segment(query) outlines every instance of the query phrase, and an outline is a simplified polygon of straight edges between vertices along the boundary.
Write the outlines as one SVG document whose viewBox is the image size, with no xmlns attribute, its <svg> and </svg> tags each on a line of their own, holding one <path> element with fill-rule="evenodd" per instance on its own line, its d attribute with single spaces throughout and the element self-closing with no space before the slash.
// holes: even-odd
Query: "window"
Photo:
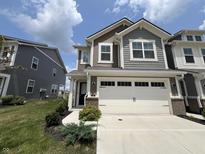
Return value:
<svg viewBox="0 0 205 154">
<path fill-rule="evenodd" d="M 81 64 L 88 64 L 90 60 L 90 56 L 89 51 L 81 51 Z"/>
<path fill-rule="evenodd" d="M 151 87 L 165 87 L 165 86 L 164 82 L 151 82 Z"/>
<path fill-rule="evenodd" d="M 193 55 L 192 50 L 191 48 L 184 48 L 183 51 L 184 49 L 184 54 L 186 63 L 194 63 L 194 59 Z"/>
<path fill-rule="evenodd" d="M 113 81 L 101 81 L 101 86 L 115 86 L 115 82 Z"/>
<path fill-rule="evenodd" d="M 118 84 L 116 85 L 121 86 L 132 86 L 131 82 L 127 82 L 121 81 L 116 83 Z"/>
<path fill-rule="evenodd" d="M 107 62 L 112 63 L 112 43 L 99 43 L 99 62 Z"/>
<path fill-rule="evenodd" d="M 187 41 L 193 41 L 193 36 L 191 35 L 187 35 Z"/>
<path fill-rule="evenodd" d="M 156 58 L 155 55 L 155 43 L 154 41 L 150 41 L 144 40 L 142 41 L 135 40 L 131 41 L 131 59 L 139 59 L 139 60 L 141 59 L 152 60 Z"/>
<path fill-rule="evenodd" d="M 205 64 L 205 48 L 203 49 L 201 49 L 202 54 L 204 62 Z"/>
<path fill-rule="evenodd" d="M 195 40 L 198 41 L 202 41 L 202 40 L 201 36 L 195 36 Z"/>
<path fill-rule="evenodd" d="M 37 70 L 38 69 L 39 59 L 35 57 L 33 57 L 32 60 L 31 68 L 35 70 Z"/>
<path fill-rule="evenodd" d="M 33 93 L 33 91 L 35 84 L 35 80 L 33 80 L 29 79 L 27 83 L 27 86 L 26 93 Z"/>
<path fill-rule="evenodd" d="M 58 85 L 52 84 L 51 87 L 51 93 L 53 94 L 57 93 L 58 89 Z"/>
<path fill-rule="evenodd" d="M 135 86 L 138 87 L 148 87 L 149 85 L 149 83 L 147 82 L 135 82 Z"/>
<path fill-rule="evenodd" d="M 55 77 L 57 72 L 56 68 L 53 68 L 52 76 L 53 75 Z"/>
</svg>

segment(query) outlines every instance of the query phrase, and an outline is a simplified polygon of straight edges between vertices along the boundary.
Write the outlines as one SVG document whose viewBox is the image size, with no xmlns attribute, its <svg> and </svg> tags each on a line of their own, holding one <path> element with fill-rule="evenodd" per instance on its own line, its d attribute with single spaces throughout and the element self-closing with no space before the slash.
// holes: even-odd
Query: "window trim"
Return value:
<svg viewBox="0 0 205 154">
<path fill-rule="evenodd" d="M 32 58 L 31 67 L 31 69 L 36 70 L 38 70 L 39 63 L 39 59 L 37 57 L 33 56 Z M 35 59 L 38 61 L 36 65 L 37 65 L 37 68 L 36 69 L 32 67 L 34 65 L 32 64 L 36 64 L 33 62 L 34 60 Z"/>
<path fill-rule="evenodd" d="M 87 50 L 81 50 L 81 55 L 80 64 L 90 64 L 90 52 Z M 86 52 L 88 52 L 89 56 L 88 54 L 88 62 L 84 62 L 83 59 L 83 54 Z"/>
<path fill-rule="evenodd" d="M 28 79 L 27 84 L 26 93 L 28 94 L 32 94 L 33 93 L 35 85 L 35 80 L 31 79 Z M 30 87 L 32 86 L 29 86 L 29 82 L 32 81 L 34 82 L 34 83 L 33 87 L 31 88 L 33 88 L 32 91 L 32 92 L 28 92 L 28 87 Z"/>
<path fill-rule="evenodd" d="M 52 84 L 51 87 L 50 93 L 52 94 L 56 94 L 58 91 L 58 85 L 56 84 Z M 53 88 L 53 86 L 55 86 L 54 91 L 54 92 L 52 92 Z M 55 91 L 56 89 L 57 91 L 56 93 Z"/>
<path fill-rule="evenodd" d="M 205 60 L 204 59 L 205 55 L 203 55 L 202 50 L 203 49 L 205 50 L 205 48 L 201 48 L 199 48 L 202 61 L 203 64 L 205 64 Z"/>
<path fill-rule="evenodd" d="M 98 63 L 113 63 L 113 43 L 98 43 L 98 48 L 99 52 L 97 53 L 99 53 L 98 58 Z M 102 54 L 101 50 L 101 46 L 104 46 L 102 45 L 109 46 L 110 46 L 110 60 L 109 61 L 107 60 L 101 60 L 101 54 Z"/>
<path fill-rule="evenodd" d="M 189 47 L 183 47 L 182 50 L 183 54 L 183 58 L 186 65 L 195 65 L 196 64 L 195 59 L 194 52 L 193 54 L 193 49 Z M 187 63 L 185 56 L 184 49 L 187 49 L 185 48 L 190 48 L 192 50 L 192 54 L 194 61 L 193 63 Z"/>
<path fill-rule="evenodd" d="M 129 39 L 130 54 L 130 60 L 133 61 L 158 61 L 156 46 L 156 41 L 154 40 L 137 39 Z M 154 57 L 155 58 L 145 58 L 145 54 L 144 45 L 142 45 L 142 48 L 143 58 L 134 58 L 133 55 L 133 47 L 132 43 L 134 42 L 141 42 L 143 44 L 145 42 L 149 43 L 153 43 Z"/>
</svg>

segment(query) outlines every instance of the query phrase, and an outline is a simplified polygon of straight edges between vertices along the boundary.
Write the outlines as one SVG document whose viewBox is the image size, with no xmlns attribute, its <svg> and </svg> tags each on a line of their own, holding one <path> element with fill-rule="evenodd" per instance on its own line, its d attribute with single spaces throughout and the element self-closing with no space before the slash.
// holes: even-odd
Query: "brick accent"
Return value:
<svg viewBox="0 0 205 154">
<path fill-rule="evenodd" d="M 184 101 L 183 99 L 171 99 L 172 107 L 174 116 L 175 115 L 185 115 L 186 114 L 186 110 L 185 106 Z"/>
<path fill-rule="evenodd" d="M 86 100 L 86 106 L 90 105 L 93 106 L 98 107 L 98 98 L 94 97 L 87 97 Z"/>
</svg>

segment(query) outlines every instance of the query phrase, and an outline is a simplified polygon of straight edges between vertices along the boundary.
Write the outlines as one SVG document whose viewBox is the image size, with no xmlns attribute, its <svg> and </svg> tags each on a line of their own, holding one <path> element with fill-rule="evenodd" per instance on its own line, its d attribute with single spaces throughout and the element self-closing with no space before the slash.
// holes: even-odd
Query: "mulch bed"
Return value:
<svg viewBox="0 0 205 154">
<path fill-rule="evenodd" d="M 205 125 L 205 120 L 200 119 L 193 117 L 191 117 L 184 115 L 180 116 L 178 116 L 187 120 L 189 120 L 200 124 Z"/>
<path fill-rule="evenodd" d="M 61 132 L 59 129 L 59 126 L 64 125 L 62 123 L 62 119 L 63 119 L 71 113 L 71 111 L 65 111 L 63 116 L 60 116 L 60 118 L 61 124 L 57 126 L 53 126 L 49 127 L 44 126 L 45 130 L 45 132 L 53 136 L 56 140 L 62 141 L 66 138 L 65 137 Z"/>
</svg>

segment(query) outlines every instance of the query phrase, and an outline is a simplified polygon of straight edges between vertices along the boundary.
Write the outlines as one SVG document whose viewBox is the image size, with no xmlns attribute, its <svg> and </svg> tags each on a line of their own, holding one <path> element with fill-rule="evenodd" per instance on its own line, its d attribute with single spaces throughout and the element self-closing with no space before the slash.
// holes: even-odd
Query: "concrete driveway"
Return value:
<svg viewBox="0 0 205 154">
<path fill-rule="evenodd" d="M 153 115 L 123 114 L 107 113 L 102 112 L 102 118 L 100 119 L 97 134 L 97 154 L 205 154 L 204 138 L 205 140 L 205 126 L 174 116 L 166 115 Z"/>
</svg>

